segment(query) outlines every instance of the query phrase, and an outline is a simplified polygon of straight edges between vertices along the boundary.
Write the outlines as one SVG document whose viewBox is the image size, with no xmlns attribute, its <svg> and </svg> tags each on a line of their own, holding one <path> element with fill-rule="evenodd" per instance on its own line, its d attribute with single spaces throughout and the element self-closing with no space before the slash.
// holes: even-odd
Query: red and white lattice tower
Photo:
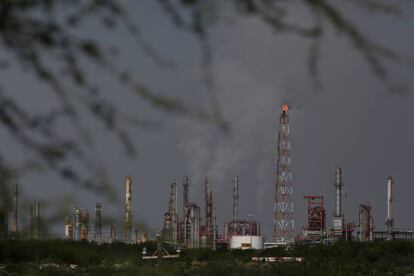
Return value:
<svg viewBox="0 0 414 276">
<path fill-rule="evenodd" d="M 291 167 L 291 154 L 290 131 L 288 109 L 288 105 L 284 104 L 282 107 L 282 112 L 280 116 L 279 124 L 277 147 L 278 151 L 277 155 L 276 174 L 276 186 L 274 212 L 274 225 L 273 234 L 274 242 L 281 244 L 285 244 L 293 242 L 294 234 L 294 219 L 293 196 L 292 174 Z"/>
</svg>

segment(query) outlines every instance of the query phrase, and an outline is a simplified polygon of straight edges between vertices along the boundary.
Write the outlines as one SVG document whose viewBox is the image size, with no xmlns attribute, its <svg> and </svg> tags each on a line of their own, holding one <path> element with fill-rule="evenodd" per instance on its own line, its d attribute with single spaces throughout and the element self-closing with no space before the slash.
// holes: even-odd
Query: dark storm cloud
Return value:
<svg viewBox="0 0 414 276">
<path fill-rule="evenodd" d="M 305 39 L 289 35 L 277 35 L 257 19 L 243 18 L 235 24 L 216 27 L 211 34 L 212 39 L 222 43 L 213 44 L 212 68 L 216 91 L 225 118 L 230 124 L 230 132 L 223 132 L 215 125 L 160 112 L 138 101 L 132 96 L 114 96 L 113 91 L 125 92 L 96 72 L 96 77 L 107 89 L 106 94 L 133 115 L 144 115 L 163 122 L 161 129 L 148 131 L 144 129 L 131 130 L 139 150 L 138 159 L 128 159 L 114 138 L 107 134 L 103 128 L 94 124 L 90 126 L 96 141 L 94 146 L 99 159 L 104 165 L 118 195 L 123 198 L 123 178 L 129 174 L 133 177 L 133 214 L 136 220 L 145 220 L 152 228 L 160 228 L 168 203 L 169 184 L 174 179 L 181 179 L 182 175 L 189 174 L 191 181 L 191 197 L 202 205 L 202 178 L 207 175 L 212 177 L 220 227 L 230 217 L 232 176 L 240 175 L 240 217 L 253 213 L 267 235 L 272 229 L 275 174 L 276 136 L 277 123 L 281 104 L 287 102 L 294 108 L 290 109 L 292 137 L 296 228 L 299 232 L 305 218 L 304 194 L 326 195 L 328 223 L 332 214 L 334 170 L 337 166 L 343 167 L 346 192 L 345 207 L 346 216 L 356 222 L 358 204 L 368 202 L 372 204 L 377 229 L 382 229 L 385 216 L 385 185 L 388 174 L 395 176 L 395 226 L 400 227 L 413 227 L 409 211 L 412 207 L 411 198 L 412 189 L 410 172 L 412 168 L 414 130 L 411 126 L 414 117 L 412 68 L 391 66 L 391 73 L 396 72 L 395 82 L 403 80 L 401 86 L 396 85 L 390 96 L 359 54 L 355 52 L 346 40 L 332 32 L 323 42 L 321 51 L 320 74 L 324 89 L 315 91 L 306 63 L 308 45 Z M 172 27 L 156 5 L 149 1 L 137 13 L 144 35 L 166 56 L 171 56 L 176 68 L 169 70 L 157 68 L 124 37 L 115 37 L 122 53 L 120 60 L 154 90 L 170 95 L 176 95 L 195 107 L 205 107 L 205 89 L 201 81 L 200 54 L 197 42 L 190 36 Z M 22 180 L 22 185 L 28 193 L 48 199 L 75 193 L 77 201 L 92 210 L 99 196 L 72 188 L 54 176 L 36 174 Z M 388 36 L 394 38 L 387 44 L 414 57 L 414 40 L 404 18 L 396 20 L 395 29 L 386 29 L 380 17 L 369 20 L 356 13 L 358 21 L 369 34 L 371 29 L 379 39 L 386 41 Z M 34 80 L 13 71 L 9 77 L 0 77 L 2 84 L 24 91 L 29 88 L 42 91 L 43 87 Z M 110 206 L 104 202 L 104 212 L 122 217 L 123 203 Z M 5 149 L 9 155 L 26 154 L 19 146 Z M 49 101 L 37 99 L 32 108 L 42 108 Z"/>
</svg>

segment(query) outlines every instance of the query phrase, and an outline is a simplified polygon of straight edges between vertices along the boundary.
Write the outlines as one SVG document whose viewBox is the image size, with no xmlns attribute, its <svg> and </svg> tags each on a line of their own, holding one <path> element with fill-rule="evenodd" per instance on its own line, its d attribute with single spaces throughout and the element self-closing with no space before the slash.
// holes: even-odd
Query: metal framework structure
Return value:
<svg viewBox="0 0 414 276">
<path fill-rule="evenodd" d="M 232 220 L 224 225 L 224 235 L 220 237 L 220 241 L 229 244 L 232 236 L 260 236 L 261 232 L 260 228 L 260 224 L 255 221 L 249 218 L 253 215 L 248 215 L 249 219 L 247 220 L 239 218 L 238 213 L 239 186 L 239 177 L 235 176 L 233 179 L 233 187 L 232 200 L 233 204 L 232 213 Z"/>
<path fill-rule="evenodd" d="M 177 211 L 178 207 L 178 198 L 177 200 L 178 194 L 177 185 L 175 179 L 174 181 L 171 185 L 171 189 L 170 202 L 169 212 L 171 217 L 171 225 L 172 223 L 171 236 L 172 240 L 170 240 L 174 243 L 177 243 L 178 225 L 178 215 Z"/>
<path fill-rule="evenodd" d="M 308 239 L 315 241 L 322 241 L 324 236 L 326 233 L 326 214 L 323 196 L 303 196 L 307 201 L 307 224 L 304 228 L 304 236 Z"/>
<path fill-rule="evenodd" d="M 182 215 L 182 219 L 185 220 L 186 210 L 188 208 L 189 200 L 189 180 L 188 176 L 184 176 L 183 179 L 183 204 Z"/>
<path fill-rule="evenodd" d="M 181 233 L 182 238 L 181 242 L 185 248 L 200 248 L 200 222 L 201 218 L 200 213 L 200 207 L 193 203 L 189 201 L 189 180 L 188 176 L 184 176 L 183 179 L 183 215 L 182 213 L 183 219 L 181 229 L 182 235 Z"/>
<path fill-rule="evenodd" d="M 291 154 L 290 129 L 288 110 L 288 105 L 284 104 L 282 107 L 282 113 L 280 114 L 277 147 L 276 182 L 275 202 L 274 209 L 274 221 L 273 238 L 275 243 L 280 244 L 285 244 L 293 242 L 294 234 L 294 219 L 293 196 L 293 192 Z"/>
<path fill-rule="evenodd" d="M 236 232 L 238 221 L 238 202 L 239 194 L 238 190 L 239 186 L 239 177 L 237 176 L 234 177 L 233 197 L 233 211 L 232 215 L 233 229 L 235 235 L 236 233 Z"/>
<path fill-rule="evenodd" d="M 224 234 L 223 238 L 224 242 L 225 242 L 229 243 L 232 236 L 260 236 L 261 234 L 260 224 L 254 220 L 248 219 L 250 220 L 240 219 L 238 220 L 237 221 L 236 226 L 235 228 L 235 223 L 233 221 L 225 224 L 224 227 Z"/>
<path fill-rule="evenodd" d="M 189 231 L 186 222 L 188 222 L 187 215 L 188 217 L 189 196 L 189 181 L 188 176 L 184 176 L 183 179 L 183 203 L 181 217 L 178 224 L 179 228 L 178 235 L 178 242 L 185 245 L 187 244 L 187 237 L 189 236 L 187 231 Z"/>
<path fill-rule="evenodd" d="M 178 207 L 178 199 L 177 201 L 178 194 L 177 185 L 175 180 L 171 183 L 170 188 L 170 195 L 168 211 L 164 214 L 164 218 L 163 237 L 167 242 L 173 243 L 177 243 L 178 231 L 178 215 L 177 211 Z"/>
</svg>

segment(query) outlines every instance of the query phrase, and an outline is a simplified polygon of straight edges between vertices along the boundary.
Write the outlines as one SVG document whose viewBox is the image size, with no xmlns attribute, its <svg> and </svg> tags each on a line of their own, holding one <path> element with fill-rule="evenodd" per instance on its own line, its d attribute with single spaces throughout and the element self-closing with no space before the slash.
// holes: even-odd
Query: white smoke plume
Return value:
<svg viewBox="0 0 414 276">
<path fill-rule="evenodd" d="M 192 193 L 200 197 L 203 178 L 208 175 L 213 181 L 214 193 L 219 200 L 224 185 L 230 187 L 233 175 L 241 175 L 241 191 L 245 194 L 250 192 L 249 196 L 257 199 L 248 208 L 261 213 L 264 194 L 269 190 L 273 191 L 274 181 L 274 166 L 277 118 L 279 114 L 281 93 L 279 89 L 273 85 L 266 85 L 257 80 L 250 68 L 245 68 L 237 62 L 221 61 L 215 65 L 215 80 L 220 103 L 224 118 L 230 125 L 230 131 L 225 133 L 216 126 L 203 124 L 195 120 L 183 119 L 177 124 L 181 139 L 179 148 L 185 153 L 192 184 Z M 246 183 L 247 178 L 254 183 Z M 225 194 L 224 198 L 228 199 L 230 195 Z M 273 202 L 269 202 L 271 207 Z"/>
</svg>

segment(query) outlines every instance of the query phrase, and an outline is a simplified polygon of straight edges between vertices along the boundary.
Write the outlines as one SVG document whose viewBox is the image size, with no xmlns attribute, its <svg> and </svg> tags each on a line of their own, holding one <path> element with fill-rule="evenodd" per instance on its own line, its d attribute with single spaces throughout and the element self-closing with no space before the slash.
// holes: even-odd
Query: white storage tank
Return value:
<svg viewBox="0 0 414 276">
<path fill-rule="evenodd" d="M 235 235 L 230 238 L 230 249 L 263 249 L 263 238 L 262 236 L 250 235 Z"/>
</svg>

